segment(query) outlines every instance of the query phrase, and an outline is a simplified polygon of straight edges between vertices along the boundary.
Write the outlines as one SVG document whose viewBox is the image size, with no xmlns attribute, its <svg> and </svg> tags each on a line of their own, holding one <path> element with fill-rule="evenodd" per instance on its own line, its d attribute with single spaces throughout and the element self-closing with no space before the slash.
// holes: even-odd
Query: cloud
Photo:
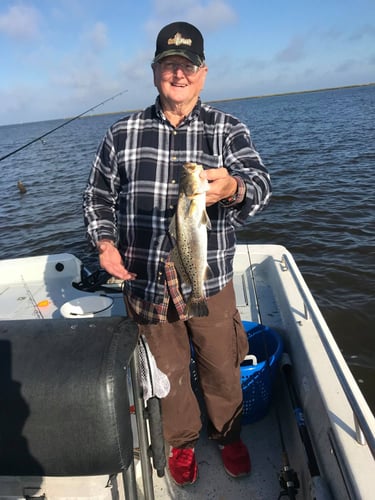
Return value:
<svg viewBox="0 0 375 500">
<path fill-rule="evenodd" d="M 77 93 L 86 92 L 96 87 L 99 82 L 103 80 L 104 76 L 100 69 L 93 66 L 90 67 L 85 65 L 81 68 L 77 66 L 71 67 L 69 70 L 69 65 L 66 65 L 66 70 L 62 66 L 63 71 L 61 74 L 57 71 L 51 75 L 50 80 L 51 84 L 55 87 L 60 88 L 60 90 L 69 89 Z"/>
<path fill-rule="evenodd" d="M 24 5 L 19 5 L 11 6 L 8 11 L 0 15 L 0 32 L 8 36 L 8 37 L 20 40 L 28 40 L 38 38 L 41 32 L 40 27 L 41 18 L 37 9 Z"/>
<path fill-rule="evenodd" d="M 192 4 L 189 8 L 187 14 L 192 21 L 197 23 L 205 31 L 214 31 L 218 29 L 222 26 L 236 21 L 237 16 L 231 6 L 220 0 L 213 0 L 205 6 L 199 5 L 195 2 L 188 2 Z"/>
<path fill-rule="evenodd" d="M 332 27 L 326 30 L 321 30 L 321 32 L 317 34 L 323 39 L 325 39 L 329 41 L 335 41 L 339 40 L 343 38 L 343 32 L 334 27 Z"/>
<path fill-rule="evenodd" d="M 365 24 L 354 31 L 348 39 L 350 41 L 354 41 L 361 40 L 366 37 L 375 37 L 375 25 Z"/>
<path fill-rule="evenodd" d="M 208 2 L 198 2 L 195 0 L 181 0 L 177 2 L 174 0 L 159 0 L 154 2 L 155 8 L 155 15 L 151 16 L 152 20 L 145 24 L 148 32 L 154 36 L 164 25 L 177 20 L 184 20 L 195 25 L 202 31 L 203 35 L 207 32 L 212 32 L 218 30 L 223 26 L 237 21 L 237 14 L 229 4 L 222 0 L 212 0 Z"/>
<path fill-rule="evenodd" d="M 11 117 L 12 114 L 22 113 L 24 109 L 28 107 L 29 103 L 29 97 L 30 87 L 27 85 L 23 85 L 21 84 L 4 90 L 0 88 L 0 100 L 2 108 L 2 113 L 5 117 L 8 113 Z"/>
<path fill-rule="evenodd" d="M 277 53 L 275 57 L 275 61 L 285 63 L 287 63 L 299 61 L 304 58 L 305 54 L 305 43 L 303 37 L 297 36 L 290 40 L 289 44 L 284 49 Z"/>
<path fill-rule="evenodd" d="M 358 66 L 358 62 L 356 60 L 352 59 L 346 59 L 348 60 L 342 62 L 335 67 L 334 70 L 335 72 L 340 73 L 347 73 L 357 66 Z"/>
<path fill-rule="evenodd" d="M 90 32 L 87 33 L 86 36 L 90 44 L 95 51 L 100 51 L 107 47 L 108 44 L 107 27 L 103 22 L 97 22 L 93 27 Z"/>
</svg>

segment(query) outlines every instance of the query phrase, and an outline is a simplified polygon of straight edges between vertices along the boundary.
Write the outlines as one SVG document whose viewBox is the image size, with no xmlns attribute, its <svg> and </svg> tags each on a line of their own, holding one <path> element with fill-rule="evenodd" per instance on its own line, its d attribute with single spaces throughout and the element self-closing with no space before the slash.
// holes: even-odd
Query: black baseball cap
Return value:
<svg viewBox="0 0 375 500">
<path fill-rule="evenodd" d="M 157 62 L 170 55 L 178 55 L 188 58 L 194 65 L 201 66 L 204 62 L 205 58 L 204 53 L 204 44 L 202 35 L 196 27 L 186 22 L 174 22 L 162 28 L 158 35 L 156 42 L 156 48 L 154 62 Z"/>
</svg>

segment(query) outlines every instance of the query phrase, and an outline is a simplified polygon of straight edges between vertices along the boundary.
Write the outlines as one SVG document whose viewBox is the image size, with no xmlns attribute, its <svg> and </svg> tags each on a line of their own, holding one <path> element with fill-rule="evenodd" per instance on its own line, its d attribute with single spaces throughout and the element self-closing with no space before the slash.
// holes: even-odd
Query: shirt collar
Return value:
<svg viewBox="0 0 375 500">
<path fill-rule="evenodd" d="M 199 117 L 202 105 L 201 100 L 199 97 L 198 100 L 195 106 L 191 112 L 180 125 L 183 125 L 188 124 L 195 120 Z M 163 121 L 167 121 L 167 118 L 165 116 L 161 106 L 160 100 L 160 96 L 156 97 L 155 106 L 156 113 L 159 119 Z"/>
</svg>

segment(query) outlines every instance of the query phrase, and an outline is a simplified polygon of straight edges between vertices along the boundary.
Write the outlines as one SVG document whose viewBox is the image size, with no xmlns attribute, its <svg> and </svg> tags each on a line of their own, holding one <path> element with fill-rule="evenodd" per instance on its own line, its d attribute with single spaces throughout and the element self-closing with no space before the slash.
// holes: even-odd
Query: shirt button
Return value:
<svg viewBox="0 0 375 500">
<path fill-rule="evenodd" d="M 173 178 L 171 181 L 172 184 L 175 184 L 176 182 L 175 178 L 174 180 Z"/>
<path fill-rule="evenodd" d="M 177 135 L 177 131 L 175 129 L 173 132 L 173 135 Z"/>
<path fill-rule="evenodd" d="M 169 209 L 173 210 L 174 206 L 172 204 L 171 206 L 170 204 Z"/>
</svg>

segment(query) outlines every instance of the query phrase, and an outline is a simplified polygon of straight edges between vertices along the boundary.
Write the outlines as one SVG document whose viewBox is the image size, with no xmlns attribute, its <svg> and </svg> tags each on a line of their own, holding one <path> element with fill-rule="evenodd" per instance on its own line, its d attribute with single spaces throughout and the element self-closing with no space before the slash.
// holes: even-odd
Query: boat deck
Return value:
<svg viewBox="0 0 375 500">
<path fill-rule="evenodd" d="M 199 471 L 197 483 L 181 488 L 176 487 L 167 474 L 164 478 L 153 477 L 155 498 L 160 499 L 170 498 L 175 499 L 210 499 L 233 500 L 244 498 L 263 500 L 278 499 L 280 489 L 278 477 L 281 469 L 282 461 L 280 438 L 278 434 L 275 414 L 272 409 L 269 414 L 259 422 L 247 425 L 243 427 L 242 437 L 250 452 L 252 463 L 252 473 L 247 477 L 235 479 L 228 476 L 223 468 L 217 446 L 208 440 L 203 432 L 196 448 L 196 454 Z"/>
</svg>

